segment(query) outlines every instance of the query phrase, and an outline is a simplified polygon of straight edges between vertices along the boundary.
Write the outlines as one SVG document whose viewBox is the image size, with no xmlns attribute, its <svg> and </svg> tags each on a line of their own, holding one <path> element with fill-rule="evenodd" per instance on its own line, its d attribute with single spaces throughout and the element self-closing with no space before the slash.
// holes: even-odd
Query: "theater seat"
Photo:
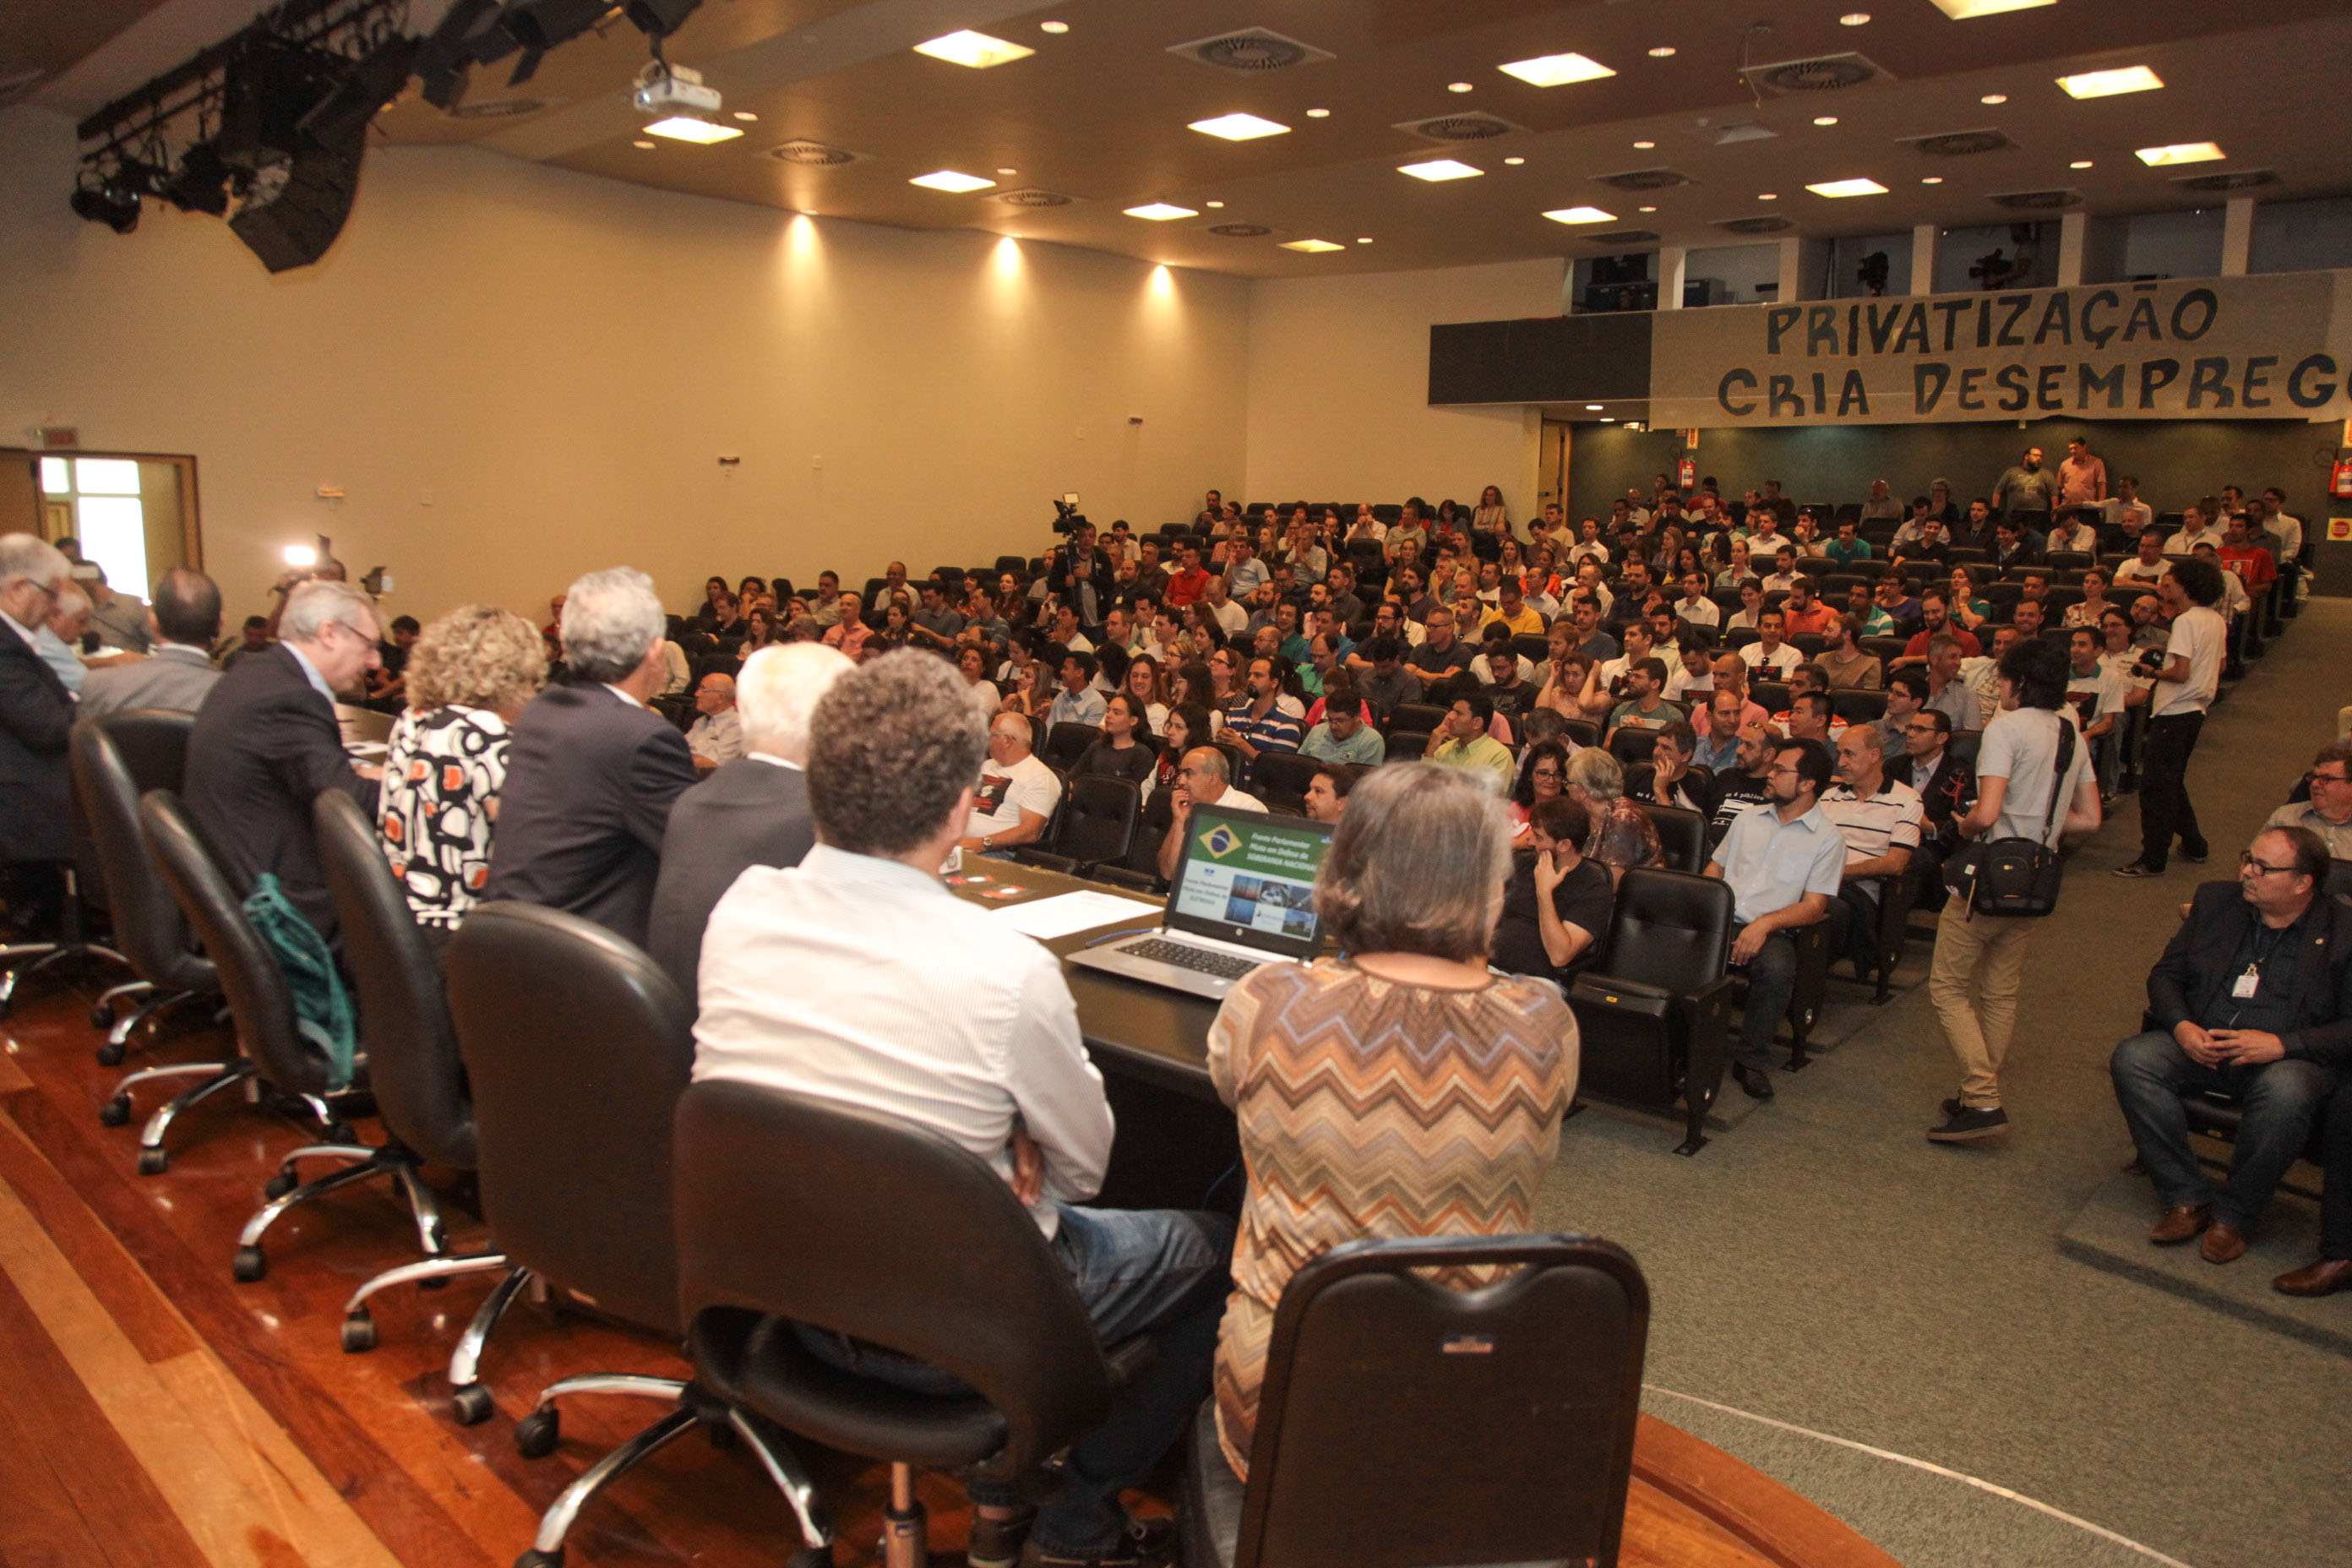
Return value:
<svg viewBox="0 0 2352 1568">
<path fill-rule="evenodd" d="M 1678 871 L 1634 868 L 1620 882 L 1601 971 L 1580 974 L 1568 994 L 1582 1040 L 1579 1093 L 1656 1109 L 1670 1109 L 1679 1098 L 1685 1108 L 1685 1139 L 1675 1152 L 1689 1156 L 1705 1145 L 1704 1117 L 1714 1100 L 1728 1059 L 1727 1035 L 1731 983 L 1725 977 L 1735 901 L 1727 882 Z"/>
<path fill-rule="evenodd" d="M 1108 775 L 1089 773 L 1071 779 L 1042 845 L 1018 847 L 1011 852 L 1013 860 L 1072 875 L 1087 876 L 1097 865 L 1123 863 L 1132 849 L 1140 812 L 1139 789 L 1134 782 Z"/>
<path fill-rule="evenodd" d="M 1261 752 L 1253 769 L 1253 794 L 1272 807 L 1303 810 L 1307 791 L 1324 764 L 1297 753 Z"/>
<path fill-rule="evenodd" d="M 1703 872 L 1706 863 L 1708 818 L 1699 813 L 1677 807 L 1636 801 L 1658 834 L 1664 863 L 1667 868 L 1694 875 Z"/>
</svg>

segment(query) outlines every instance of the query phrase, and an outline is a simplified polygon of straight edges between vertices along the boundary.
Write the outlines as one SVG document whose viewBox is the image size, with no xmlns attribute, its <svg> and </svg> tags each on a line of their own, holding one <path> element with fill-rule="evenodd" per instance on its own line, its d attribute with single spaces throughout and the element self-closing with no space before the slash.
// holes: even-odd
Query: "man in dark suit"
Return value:
<svg viewBox="0 0 2352 1568">
<path fill-rule="evenodd" d="M 630 568 L 614 568 L 580 577 L 564 596 L 561 625 L 567 684 L 549 686 L 526 707 L 515 724 L 484 899 L 515 900 L 566 910 L 605 926 L 632 942 L 644 946 L 666 829 L 674 804 L 698 778 L 685 740 L 671 723 L 645 706 L 667 679 L 667 616 L 649 578 Z"/>
<path fill-rule="evenodd" d="M 35 642 L 69 574 L 70 563 L 57 548 L 27 533 L 0 534 L 0 893 L 21 936 L 44 938 L 52 931 L 61 908 L 62 884 L 58 867 L 70 858 L 67 742 L 74 718 L 74 700 L 55 670 L 37 653 Z"/>
<path fill-rule="evenodd" d="M 2263 829 L 2243 857 L 2236 882 L 2206 882 L 2147 979 L 2151 1028 L 2119 1044 L 2110 1062 L 2116 1092 L 2141 1159 L 2154 1181 L 2163 1213 L 2148 1238 L 2157 1245 L 2177 1245 L 2200 1237 L 2200 1255 L 2218 1265 L 2237 1259 L 2285 1170 L 2307 1143 L 2315 1121 L 2336 1087 L 2352 1076 L 2352 907 L 2323 893 L 2329 863 L 2326 845 L 2306 828 Z M 2181 1097 L 2206 1089 L 2228 1093 L 2243 1108 L 2230 1177 L 2218 1192 L 2191 1151 Z"/>
<path fill-rule="evenodd" d="M 1940 911 L 1947 895 L 1941 879 L 1941 866 L 1960 842 L 1957 826 L 1976 800 L 1976 782 L 1971 765 L 1952 753 L 1948 744 L 1951 730 L 1949 717 L 1940 710 L 1921 707 L 1905 720 L 1904 753 L 1900 761 L 1889 760 L 1886 773 L 1909 784 L 1920 795 L 1923 806 L 1923 832 L 1918 854 L 1927 868 L 1917 885 L 1916 908 Z M 1923 683 L 1923 679 L 1913 675 L 1911 680 Z"/>
<path fill-rule="evenodd" d="M 1096 548 L 1096 531 L 1092 524 L 1080 522 L 1073 528 L 1068 548 L 1057 554 L 1048 572 L 1048 592 L 1076 612 L 1083 626 L 1099 626 L 1103 613 L 1112 605 L 1116 575 L 1108 556 Z"/>
<path fill-rule="evenodd" d="M 377 661 L 380 624 L 372 600 L 360 589 L 341 581 L 310 581 L 295 587 L 285 603 L 278 644 L 238 663 L 214 684 L 198 710 L 187 745 L 183 796 L 191 819 L 237 892 L 247 893 L 261 873 L 274 873 L 289 901 L 331 941 L 337 929 L 314 838 L 312 806 L 317 795 L 332 788 L 346 791 L 371 816 L 375 807 L 380 770 L 358 768 L 344 750 L 334 710 L 338 693 L 355 693 Z"/>
<path fill-rule="evenodd" d="M 756 650 L 737 677 L 736 705 L 746 752 L 679 797 L 671 814 L 653 901 L 647 950 L 691 1001 L 697 994 L 697 973 L 703 937 L 713 908 L 748 866 L 796 867 L 814 843 L 803 774 L 812 712 L 822 696 L 855 662 L 822 644 L 792 644 Z"/>
</svg>

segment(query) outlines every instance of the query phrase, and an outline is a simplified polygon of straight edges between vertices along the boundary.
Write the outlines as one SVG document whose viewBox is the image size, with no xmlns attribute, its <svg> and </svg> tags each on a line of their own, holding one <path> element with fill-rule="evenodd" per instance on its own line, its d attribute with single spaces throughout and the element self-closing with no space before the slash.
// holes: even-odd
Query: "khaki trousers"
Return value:
<svg viewBox="0 0 2352 1568">
<path fill-rule="evenodd" d="M 1928 987 L 1931 1000 L 1963 1073 L 1959 1100 L 1969 1109 L 1995 1109 L 2000 1106 L 1999 1074 L 2012 1037 L 2021 974 L 2031 937 L 2041 921 L 2036 917 L 1994 917 L 1973 912 L 1964 900 L 1948 900 L 1940 916 Z"/>
</svg>

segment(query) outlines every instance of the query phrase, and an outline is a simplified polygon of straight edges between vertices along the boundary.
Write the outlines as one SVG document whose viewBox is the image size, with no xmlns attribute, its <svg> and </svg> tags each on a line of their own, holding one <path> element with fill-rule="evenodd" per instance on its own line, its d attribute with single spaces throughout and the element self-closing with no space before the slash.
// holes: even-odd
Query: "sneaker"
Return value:
<svg viewBox="0 0 2352 1568">
<path fill-rule="evenodd" d="M 1975 1109 L 1954 1105 L 1943 1125 L 1929 1130 L 1926 1135 L 1931 1142 L 1954 1142 L 1973 1141 L 1993 1135 L 2005 1130 L 2007 1125 L 2005 1111 L 1999 1108 Z"/>
<path fill-rule="evenodd" d="M 2151 868 L 2143 862 L 2135 860 L 2116 868 L 2112 874 L 2123 878 L 2153 878 L 2163 875 L 2161 868 Z"/>
<path fill-rule="evenodd" d="M 2209 849 L 2201 847 L 2193 852 L 2184 847 L 2179 852 L 2180 858 L 2187 862 L 2193 864 L 2206 864 L 2209 858 Z"/>
<path fill-rule="evenodd" d="M 965 1558 L 970 1568 L 1015 1568 L 1035 1520 L 1035 1509 L 1027 1509 L 1008 1519 L 992 1519 L 974 1513 L 969 1534 Z"/>
<path fill-rule="evenodd" d="M 1070 1554 L 1046 1548 L 1033 1537 L 1024 1546 L 1021 1559 L 1022 1568 L 1168 1568 L 1176 1542 L 1173 1521 L 1164 1519 L 1131 1521 L 1118 1540 L 1092 1552 Z"/>
</svg>

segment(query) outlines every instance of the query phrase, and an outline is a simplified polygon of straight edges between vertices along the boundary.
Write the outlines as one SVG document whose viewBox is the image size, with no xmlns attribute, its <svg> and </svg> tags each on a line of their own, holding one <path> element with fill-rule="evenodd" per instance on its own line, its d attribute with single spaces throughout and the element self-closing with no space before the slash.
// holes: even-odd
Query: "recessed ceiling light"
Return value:
<svg viewBox="0 0 2352 1568">
<path fill-rule="evenodd" d="M 1050 35 L 1064 35 L 1070 30 L 1067 23 L 1056 20 L 1048 20 L 1039 23 L 1040 30 Z"/>
<path fill-rule="evenodd" d="M 1867 25 L 1871 20 L 1871 14 L 1864 12 L 1853 12 L 1843 15 L 1839 19 L 1841 25 L 1848 26 L 1857 26 Z"/>
<path fill-rule="evenodd" d="M 1359 237 L 1355 243 L 1361 245 L 1369 245 L 1374 242 L 1372 237 Z"/>
<path fill-rule="evenodd" d="M 739 127 L 719 125 L 690 116 L 672 116 L 643 127 L 646 134 L 700 144 L 715 143 L 740 137 L 744 133 Z"/>
<path fill-rule="evenodd" d="M 2075 170 L 2088 169 L 2095 166 L 2093 160 L 2079 160 L 2070 163 L 2069 167 Z"/>
<path fill-rule="evenodd" d="M 1507 165 L 1515 166 L 1523 165 L 1527 160 L 1521 156 L 1507 156 L 1504 161 Z"/>
<path fill-rule="evenodd" d="M 1459 94 L 1474 91 L 1474 84 L 1466 81 L 1456 81 L 1448 84 L 1447 91 Z"/>
<path fill-rule="evenodd" d="M 747 122 L 756 122 L 759 117 L 755 111 L 744 110 L 733 111 L 732 118 L 739 121 Z"/>
<path fill-rule="evenodd" d="M 1399 166 L 1399 172 L 1422 180 L 1434 183 L 1483 175 L 1484 171 L 1454 159 L 1442 158 Z"/>
<path fill-rule="evenodd" d="M 1123 209 L 1127 216 L 1154 221 L 1167 221 L 1198 216 L 1195 210 L 1163 202 L 1154 203 Z"/>
<path fill-rule="evenodd" d="M 1318 238 L 1308 238 L 1282 243 L 1280 247 L 1308 253 L 1322 253 L 1344 249 L 1344 246 Z"/>
<path fill-rule="evenodd" d="M 961 194 L 990 188 L 995 184 L 995 181 L 950 170 L 940 170 L 910 179 L 908 183 L 919 186 L 950 193 Z"/>
<path fill-rule="evenodd" d="M 1637 150 L 1654 150 L 1657 144 L 1654 141 L 1640 140 L 1633 142 L 1633 146 Z"/>
<path fill-rule="evenodd" d="M 2165 84 L 2148 67 L 2137 66 L 2074 74 L 2055 79 L 2058 85 L 2072 97 L 2079 100 L 2117 95 L 2162 89 Z"/>
<path fill-rule="evenodd" d="M 1010 167 L 998 167 L 995 172 L 999 176 L 1012 176 L 1018 173 L 1017 169 Z"/>
<path fill-rule="evenodd" d="M 1602 408 L 1603 405 L 1597 403 L 1590 403 L 1585 405 L 1587 411 L 1600 412 Z"/>
<path fill-rule="evenodd" d="M 1757 199 L 1760 201 L 1772 201 L 1778 199 L 1778 193 L 1759 193 Z"/>
<path fill-rule="evenodd" d="M 1812 122 L 1815 126 L 1825 127 L 1837 125 L 1839 118 L 1831 114 L 1813 117 Z"/>
<path fill-rule="evenodd" d="M 1533 58 L 1503 64 L 1498 69 L 1537 87 L 1545 88 L 1605 78 L 1616 74 L 1614 70 L 1579 53 L 1570 52 Z"/>
<path fill-rule="evenodd" d="M 1212 209 L 1222 209 L 1225 205 L 1222 200 L 1209 200 L 1204 203 L 1205 206 Z"/>
<path fill-rule="evenodd" d="M 1874 180 L 1866 178 L 1852 178 L 1843 180 L 1810 184 L 1805 188 L 1823 197 L 1840 198 L 1887 193 L 1887 188 Z"/>
<path fill-rule="evenodd" d="M 1638 208 L 1639 213 L 1651 214 L 1657 212 L 1658 208 L 1654 205 L 1644 205 Z"/>
<path fill-rule="evenodd" d="M 1034 55 L 1034 49 L 967 28 L 914 44 L 915 52 L 972 68 L 987 68 Z"/>
<path fill-rule="evenodd" d="M 1612 416 L 1605 416 L 1598 422 L 1604 423 L 1617 423 L 1616 419 Z"/>
<path fill-rule="evenodd" d="M 2007 95 L 2002 93 L 1991 93 L 1981 96 L 1979 102 L 1986 105 L 1999 105 L 2007 102 Z"/>
<path fill-rule="evenodd" d="M 656 142 L 651 140 L 639 139 L 633 142 L 632 145 L 637 149 L 653 150 L 657 146 Z"/>
<path fill-rule="evenodd" d="M 2219 160 L 2227 156 L 2212 141 L 2139 149 L 2134 154 L 2148 166 L 2161 166 Z"/>
<path fill-rule="evenodd" d="M 1307 109 L 1305 112 L 1307 118 L 1322 119 L 1329 117 L 1332 111 L 1328 108 L 1316 107 Z"/>
<path fill-rule="evenodd" d="M 1926 176 L 1921 179 L 1921 184 L 1929 185 L 1939 184 L 1944 182 L 1942 176 Z"/>
<path fill-rule="evenodd" d="M 1650 57 L 1659 58 L 1672 58 L 1677 52 L 1674 46 L 1660 46 L 1650 48 L 1647 52 Z"/>
<path fill-rule="evenodd" d="M 1581 205 L 1573 207 L 1547 211 L 1540 215 L 1549 220 L 1568 225 L 1575 225 L 1614 221 L 1614 215 L 1593 206 Z"/>
<path fill-rule="evenodd" d="M 2056 4 L 2056 0 L 1932 0 L 1933 4 L 1950 19 L 1965 20 L 2012 11 Z"/>
<path fill-rule="evenodd" d="M 1290 127 L 1244 112 L 1235 112 L 1190 123 L 1190 128 L 1197 132 L 1231 141 L 1243 141 L 1288 132 Z"/>
</svg>

